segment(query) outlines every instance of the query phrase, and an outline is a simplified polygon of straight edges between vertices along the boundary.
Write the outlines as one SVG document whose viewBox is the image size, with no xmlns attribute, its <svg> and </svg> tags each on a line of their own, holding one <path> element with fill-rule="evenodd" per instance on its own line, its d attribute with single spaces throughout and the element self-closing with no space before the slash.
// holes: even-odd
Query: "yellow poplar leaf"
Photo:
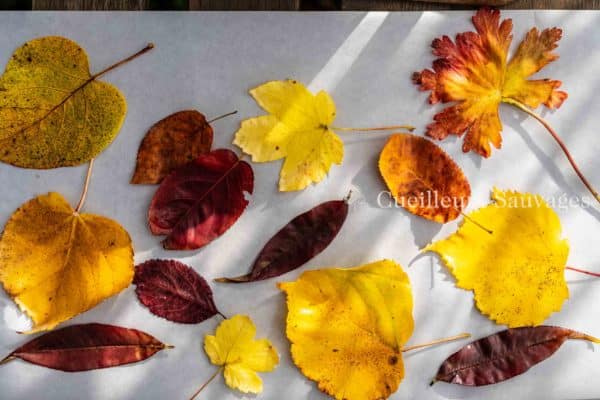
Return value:
<svg viewBox="0 0 600 400">
<path fill-rule="evenodd" d="M 268 339 L 255 340 L 256 330 L 255 326 L 249 317 L 242 315 L 236 315 L 223 321 L 216 330 L 215 335 L 205 335 L 204 348 L 212 364 L 222 367 L 226 384 L 230 387 L 245 393 L 262 393 L 263 386 L 262 381 L 257 372 L 268 372 L 274 370 L 279 361 L 278 354 Z"/>
<path fill-rule="evenodd" d="M 44 169 L 83 164 L 98 155 L 116 136 L 123 122 L 127 107 L 125 99 L 118 89 L 107 83 L 97 81 L 90 73 L 87 54 L 77 43 L 63 37 L 43 37 L 26 43 L 13 53 L 0 80 L 0 160 L 18 167 Z"/>
<path fill-rule="evenodd" d="M 561 237 L 561 225 L 558 216 L 539 195 L 494 189 L 491 204 L 468 214 L 469 218 L 492 231 L 491 235 L 467 219 L 453 235 L 428 246 L 425 250 L 437 252 L 456 280 L 457 287 L 474 291 L 476 306 L 483 313 L 498 323 L 514 327 L 539 325 L 554 312 L 558 312 L 569 295 L 564 276 L 564 271 L 569 251 L 568 241 Z"/>
<path fill-rule="evenodd" d="M 312 183 L 317 183 L 324 179 L 332 164 L 341 164 L 344 152 L 343 143 L 331 128 L 336 112 L 335 104 L 327 92 L 321 91 L 314 96 L 303 84 L 294 80 L 268 82 L 251 90 L 250 93 L 262 108 L 270 114 L 244 120 L 233 141 L 256 162 L 266 162 L 286 158 L 280 173 L 279 190 L 284 191 L 302 190 Z"/>
<path fill-rule="evenodd" d="M 291 351 L 294 362 L 306 377 L 317 382 L 321 390 L 339 400 L 374 400 L 386 398 L 396 391 L 404 375 L 402 348 L 413 332 L 412 297 L 409 279 L 400 266 L 391 260 L 382 260 L 362 266 L 351 268 L 330 268 L 304 272 L 297 281 L 278 284 L 287 295 L 288 314 L 286 334 L 291 343 Z"/>
<path fill-rule="evenodd" d="M 34 198 L 23 205 L 10 217 L 0 241 L 0 281 L 6 291 L 20 307 L 34 322 L 33 332 L 52 329 L 60 323 L 90 309 L 105 299 L 123 290 L 131 283 L 134 273 L 132 244 L 128 234 L 117 222 L 101 216 L 76 213 L 61 195 L 56 192 Z"/>
</svg>

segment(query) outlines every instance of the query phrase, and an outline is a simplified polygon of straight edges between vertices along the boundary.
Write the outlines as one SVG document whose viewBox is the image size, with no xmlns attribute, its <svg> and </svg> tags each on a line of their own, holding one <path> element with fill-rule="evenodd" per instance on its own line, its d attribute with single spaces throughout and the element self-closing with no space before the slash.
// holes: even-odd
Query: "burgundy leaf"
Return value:
<svg viewBox="0 0 600 400">
<path fill-rule="evenodd" d="M 203 114 L 194 110 L 176 112 L 153 125 L 144 138 L 138 151 L 135 173 L 131 181 L 132 184 L 158 184 L 174 169 L 182 166 L 195 159 L 201 154 L 209 152 L 212 144 L 213 136 L 213 131 Z"/>
<path fill-rule="evenodd" d="M 551 356 L 568 339 L 580 339 L 599 343 L 598 339 L 569 329 L 551 326 L 539 326 L 508 329 L 478 340 L 467 345 L 444 361 L 439 370 L 434 381 L 443 381 L 456 384 L 472 386 L 480 386 L 497 383 L 511 378 L 526 372 L 529 368 Z"/>
<path fill-rule="evenodd" d="M 272 237 L 263 248 L 255 261 L 250 273 L 239 277 L 231 278 L 218 278 L 217 282 L 228 282 L 237 283 L 257 281 L 279 276 L 301 266 L 325 249 L 337 235 L 347 217 L 348 205 L 345 200 L 337 200 L 323 203 L 296 217 Z"/>
<path fill-rule="evenodd" d="M 136 286 L 136 294 L 141 303 L 148 307 L 153 314 L 174 322 L 193 324 L 201 322 L 219 313 L 214 303 L 212 291 L 206 281 L 190 267 L 180 262 L 173 260 L 150 260 L 136 266 L 133 282 Z"/>
<path fill-rule="evenodd" d="M 15 358 L 19 358 L 34 364 L 68 372 L 77 372 L 110 367 L 137 362 L 145 359 L 164 349 L 169 347 L 148 334 L 138 330 L 96 323 L 85 324 L 68 326 L 64 328 L 49 332 L 30 341 L 13 352 L 3 360 L 0 364 Z"/>
<path fill-rule="evenodd" d="M 200 156 L 190 163 L 177 169 L 165 178 L 152 199 L 149 211 L 149 223 L 152 233 L 156 235 L 168 235 L 163 242 L 164 248 L 182 250 L 197 249 L 207 244 L 222 234 L 235 223 L 245 209 L 248 203 L 243 192 L 252 193 L 254 183 L 253 171 L 249 164 L 240 160 L 233 151 L 225 149 L 219 149 Z"/>
</svg>

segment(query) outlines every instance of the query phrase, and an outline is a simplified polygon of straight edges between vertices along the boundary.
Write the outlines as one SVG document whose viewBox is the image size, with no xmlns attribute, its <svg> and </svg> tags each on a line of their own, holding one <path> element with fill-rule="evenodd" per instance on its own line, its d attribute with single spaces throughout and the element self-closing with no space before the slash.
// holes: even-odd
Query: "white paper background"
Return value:
<svg viewBox="0 0 600 400">
<path fill-rule="evenodd" d="M 424 244 L 453 232 L 457 223 L 441 226 L 413 216 L 403 210 L 378 208 L 375 197 L 384 188 L 375 163 L 387 135 L 344 133 L 345 159 L 321 184 L 298 193 L 277 193 L 279 162 L 253 166 L 256 174 L 255 194 L 244 216 L 222 237 L 198 252 L 165 252 L 146 227 L 146 211 L 155 187 L 129 186 L 138 146 L 147 129 L 156 121 L 177 110 L 195 108 L 212 117 L 237 108 L 239 115 L 214 123 L 215 147 L 229 147 L 241 119 L 262 113 L 246 91 L 266 81 L 291 77 L 331 93 L 338 107 L 338 126 L 372 126 L 402 123 L 413 123 L 421 134 L 439 107 L 430 107 L 410 79 L 412 72 L 431 65 L 430 42 L 436 36 L 470 30 L 469 12 L 448 13 L 293 13 L 0 13 L 0 59 L 4 64 L 18 45 L 37 36 L 62 35 L 76 40 L 89 52 L 94 72 L 154 41 L 156 50 L 104 77 L 123 91 L 129 103 L 128 115 L 119 137 L 97 160 L 85 211 L 117 219 L 133 236 L 137 263 L 154 257 L 175 258 L 190 264 L 206 278 L 245 273 L 264 242 L 292 217 L 325 200 L 341 198 L 353 187 L 359 195 L 338 238 L 308 265 L 277 280 L 294 280 L 303 270 L 325 266 L 353 266 L 383 258 L 395 259 L 407 269 L 413 288 L 416 327 L 410 345 L 469 330 L 476 338 L 504 329 L 485 318 L 473 306 L 472 293 L 454 287 L 454 280 L 433 256 L 425 255 L 413 261 Z M 185 399 L 214 371 L 202 349 L 203 335 L 213 331 L 219 318 L 196 325 L 178 325 L 155 317 L 137 302 L 132 287 L 68 323 L 101 322 L 139 328 L 176 347 L 139 364 L 85 373 L 67 374 L 16 361 L 0 368 L 0 398 L 5 399 Z M 566 142 L 590 180 L 600 187 L 599 93 L 600 12 L 503 12 L 514 19 L 517 42 L 531 26 L 560 26 L 566 31 L 559 48 L 561 59 L 544 69 L 541 76 L 562 80 L 570 98 L 557 113 L 544 113 Z M 550 359 L 517 378 L 495 386 L 476 389 L 429 382 L 443 359 L 466 343 L 459 342 L 405 355 L 406 375 L 393 399 L 569 399 L 600 398 L 598 379 L 600 353 L 584 342 L 568 342 Z M 473 189 L 469 210 L 486 204 L 491 186 L 536 192 L 546 196 L 587 194 L 554 142 L 537 122 L 510 108 L 502 106 L 504 148 L 487 161 L 461 152 L 461 141 L 452 138 L 440 143 L 464 169 Z M 284 332 L 285 298 L 275 287 L 276 279 L 260 283 L 236 286 L 212 284 L 217 302 L 224 314 L 248 313 L 258 326 L 258 335 L 272 339 L 282 358 L 277 371 L 263 375 L 265 389 L 260 399 L 326 399 L 313 382 L 306 380 L 291 362 Z M 52 191 L 61 192 L 73 205 L 78 199 L 86 166 L 47 171 L 23 170 L 0 163 L 0 224 L 4 224 L 16 207 L 36 195 Z M 571 299 L 546 322 L 600 335 L 600 281 L 567 271 Z M 569 265 L 600 270 L 600 211 L 575 208 L 558 210 L 571 248 Z M 0 356 L 31 338 L 18 334 L 11 301 L 4 294 L 0 299 L 5 322 L 0 325 Z M 203 399 L 237 399 L 249 397 L 228 390 L 220 377 L 205 390 Z"/>
</svg>

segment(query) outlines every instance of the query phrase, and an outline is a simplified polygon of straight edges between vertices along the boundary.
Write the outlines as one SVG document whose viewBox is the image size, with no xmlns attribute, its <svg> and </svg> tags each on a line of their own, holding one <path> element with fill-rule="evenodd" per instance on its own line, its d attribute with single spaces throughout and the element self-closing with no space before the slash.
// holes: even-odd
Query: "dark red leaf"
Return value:
<svg viewBox="0 0 600 400">
<path fill-rule="evenodd" d="M 141 303 L 148 307 L 153 314 L 174 322 L 193 324 L 201 322 L 219 313 L 214 303 L 212 291 L 206 281 L 190 267 L 180 262 L 173 260 L 150 260 L 136 266 L 133 282 L 136 286 L 136 294 Z"/>
<path fill-rule="evenodd" d="M 165 178 L 152 199 L 149 211 L 149 223 L 152 234 L 168 236 L 163 242 L 164 248 L 182 250 L 197 249 L 207 244 L 222 234 L 235 223 L 245 209 L 248 203 L 243 192 L 252 193 L 254 180 L 252 168 L 249 164 L 238 159 L 237 155 L 230 150 L 219 149 L 200 156 L 192 162 L 175 170 Z"/>
<path fill-rule="evenodd" d="M 213 136 L 213 131 L 203 114 L 194 110 L 188 110 L 175 113 L 156 123 L 148 132 L 142 142 L 138 151 L 136 168 L 131 184 L 156 184 L 161 182 L 169 173 L 195 159 L 200 155 L 209 152 L 212 144 Z"/>
<path fill-rule="evenodd" d="M 16 357 L 34 364 L 68 372 L 74 372 L 105 368 L 141 361 L 168 347 L 150 335 L 138 330 L 96 323 L 85 324 L 68 326 L 64 328 L 49 332 L 30 341 L 13 352 L 0 363 L 4 363 Z"/>
<path fill-rule="evenodd" d="M 598 339 L 569 329 L 551 326 L 539 326 L 508 329 L 478 340 L 467 345 L 444 361 L 439 370 L 434 381 L 443 381 L 456 384 L 472 386 L 480 386 L 497 383 L 511 378 L 526 372 L 529 368 L 551 356 L 568 339 L 582 339 L 598 343 Z"/>
<path fill-rule="evenodd" d="M 236 278 L 220 278 L 216 281 L 237 283 L 257 281 L 278 276 L 293 270 L 301 266 L 325 249 L 337 235 L 347 217 L 348 205 L 345 200 L 337 200 L 323 203 L 296 217 L 272 237 L 263 248 L 255 261 L 250 273 Z"/>
</svg>

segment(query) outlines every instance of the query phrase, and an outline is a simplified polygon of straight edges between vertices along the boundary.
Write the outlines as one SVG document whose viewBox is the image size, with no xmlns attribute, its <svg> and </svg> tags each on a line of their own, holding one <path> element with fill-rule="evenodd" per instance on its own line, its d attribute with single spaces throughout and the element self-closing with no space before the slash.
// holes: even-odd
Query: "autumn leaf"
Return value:
<svg viewBox="0 0 600 400">
<path fill-rule="evenodd" d="M 2 364 L 16 358 L 38 365 L 67 372 L 79 372 L 133 363 L 147 359 L 156 353 L 171 346 L 166 345 L 147 333 L 134 329 L 129 329 L 117 326 L 95 323 L 74 325 L 49 332 L 30 341 L 17 349 L 0 362 Z"/>
<path fill-rule="evenodd" d="M 397 202 L 410 212 L 430 220 L 443 223 L 456 219 L 467 205 L 471 192 L 469 183 L 458 165 L 438 146 L 424 138 L 409 134 L 394 134 L 388 140 L 380 155 L 379 162 L 379 169 L 387 186 Z"/>
<path fill-rule="evenodd" d="M 235 223 L 247 206 L 248 202 L 245 198 L 245 192 L 252 194 L 254 183 L 253 171 L 249 164 L 241 160 L 231 150 L 219 149 L 200 156 L 192 162 L 175 170 L 164 179 L 154 196 L 151 203 L 148 216 L 151 232 L 155 235 L 167 235 L 163 242 L 164 249 L 188 250 L 200 248 L 221 235 Z"/>
<path fill-rule="evenodd" d="M 323 203 L 296 217 L 285 226 L 270 239 L 260 252 L 252 267 L 251 272 L 245 275 L 233 278 L 220 278 L 215 281 L 233 283 L 252 282 L 276 277 L 300 267 L 325 249 L 337 235 L 345 220 L 348 212 L 348 205 L 346 200 L 335 200 Z"/>
<path fill-rule="evenodd" d="M 133 277 L 133 251 L 130 236 L 118 223 L 102 216 L 76 213 L 59 193 L 50 193 L 35 198 L 22 205 L 11 217 L 5 227 L 0 243 L 0 281 L 6 291 L 20 307 L 34 322 L 33 332 L 52 329 L 60 323 L 90 309 L 102 301 L 129 286 Z"/>
<path fill-rule="evenodd" d="M 202 154 L 209 153 L 213 138 L 213 130 L 203 114 L 194 110 L 187 110 L 175 113 L 161 120 L 152 126 L 144 138 L 138 151 L 135 173 L 131 181 L 132 184 L 156 184 L 161 182 L 171 171 L 192 161 Z"/>
<path fill-rule="evenodd" d="M 304 272 L 297 281 L 278 285 L 287 295 L 288 312 L 286 334 L 291 343 L 291 351 L 294 362 L 306 377 L 317 382 L 321 390 L 339 400 L 373 400 L 386 398 L 397 389 L 404 376 L 404 368 L 402 358 L 402 347 L 413 333 L 412 300 L 409 278 L 399 265 L 389 259 L 354 268 L 331 268 Z"/>
<path fill-rule="evenodd" d="M 245 393 L 261 393 L 263 388 L 262 381 L 257 372 L 269 372 L 275 369 L 279 361 L 277 353 L 271 343 L 266 339 L 255 340 L 256 328 L 249 317 L 241 315 L 237 315 L 223 321 L 217 329 L 215 335 L 205 335 L 204 348 L 212 364 L 219 366 L 223 372 L 226 384 L 230 387 Z"/>
<path fill-rule="evenodd" d="M 342 141 L 330 127 L 335 117 L 336 110 L 334 102 L 324 90 L 314 95 L 300 82 L 293 80 L 268 82 L 251 90 L 250 94 L 268 114 L 243 121 L 235 136 L 234 142 L 256 162 L 266 162 L 285 158 L 280 176 L 279 187 L 281 191 L 302 190 L 312 183 L 317 183 L 324 179 L 332 164 L 341 164 L 344 152 Z"/>
<path fill-rule="evenodd" d="M 498 383 L 524 373 L 532 367 L 554 354 L 567 339 L 578 339 L 590 341 L 594 343 L 600 343 L 599 339 L 569 329 L 552 326 L 539 326 L 508 329 L 478 340 L 467 345 L 446 359 L 441 366 L 433 382 L 438 381 L 470 386 L 480 386 Z"/>
<path fill-rule="evenodd" d="M 77 165 L 84 163 L 95 157 L 112 142 L 118 133 L 125 117 L 127 105 L 125 99 L 119 90 L 110 84 L 98 81 L 97 78 L 109 71 L 150 50 L 154 45 L 149 45 L 143 50 L 95 75 L 90 74 L 88 58 L 85 52 L 77 43 L 65 38 L 52 36 L 36 39 L 26 43 L 13 54 L 0 81 L 0 160 L 18 167 L 44 169 Z"/>
<path fill-rule="evenodd" d="M 136 286 L 136 293 L 138 298 L 153 314 L 174 322 L 193 324 L 201 322 L 219 313 L 214 303 L 212 291 L 206 281 L 190 267 L 180 262 L 173 260 L 160 260 L 156 259 L 147 261 L 136 266 L 133 282 Z"/>
<path fill-rule="evenodd" d="M 468 214 L 470 219 L 478 222 L 491 230 L 491 234 L 485 233 L 474 223 L 467 221 L 452 235 L 428 246 L 424 250 L 436 252 L 457 280 L 456 287 L 474 291 L 476 307 L 483 313 L 498 323 L 514 327 L 539 325 L 552 313 L 560 310 L 569 293 L 564 276 L 564 272 L 569 250 L 568 242 L 561 237 L 561 225 L 558 217 L 541 196 L 494 189 L 491 204 Z"/>
<path fill-rule="evenodd" d="M 500 20 L 500 11 L 485 8 L 478 11 L 472 20 L 477 32 L 458 33 L 454 42 L 447 36 L 434 40 L 432 44 L 434 56 L 440 57 L 433 62 L 433 71 L 428 69 L 414 74 L 413 80 L 424 91 L 432 91 L 429 98 L 430 104 L 455 102 L 434 117 L 434 122 L 427 127 L 427 135 L 440 140 L 450 135 L 460 136 L 466 132 L 463 147 L 464 152 L 473 151 L 488 158 L 491 154 L 490 143 L 500 149 L 502 125 L 498 113 L 499 103 L 515 101 L 535 109 L 542 104 L 550 108 L 558 108 L 567 97 L 566 93 L 556 89 L 561 85 L 561 81 L 546 79 L 532 80 L 528 78 L 559 57 L 553 52 L 563 32 L 559 28 L 546 29 L 540 32 L 535 27 L 529 31 L 509 62 L 508 53 L 512 38 L 512 19 Z"/>
</svg>

